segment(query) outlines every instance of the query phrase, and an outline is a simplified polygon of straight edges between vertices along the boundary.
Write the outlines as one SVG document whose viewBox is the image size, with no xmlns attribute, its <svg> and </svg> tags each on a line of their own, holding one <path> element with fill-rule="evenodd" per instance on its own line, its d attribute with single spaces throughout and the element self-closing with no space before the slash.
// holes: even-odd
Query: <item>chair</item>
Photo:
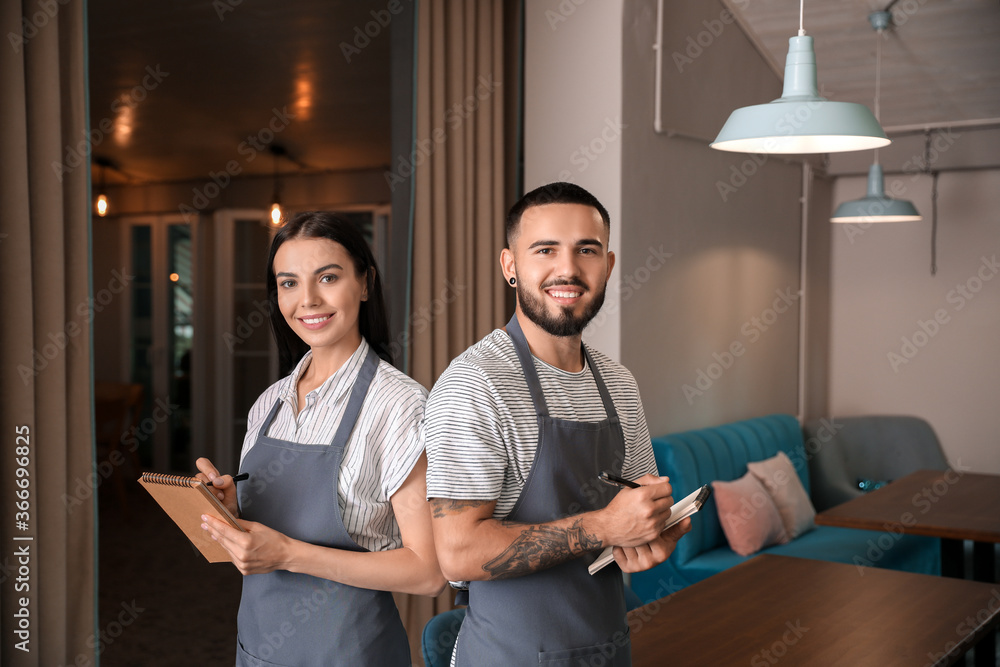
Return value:
<svg viewBox="0 0 1000 667">
<path fill-rule="evenodd" d="M 142 473 L 136 446 L 124 446 L 122 441 L 126 434 L 133 433 L 138 426 L 141 415 L 143 402 L 143 386 L 139 384 L 96 382 L 94 388 L 95 422 L 95 438 L 99 457 L 98 469 L 99 479 L 114 478 L 119 499 L 123 508 L 128 508 L 124 479 L 119 469 L 126 459 L 123 449 L 127 452 L 136 476 Z"/>
<path fill-rule="evenodd" d="M 925 420 L 910 416 L 861 416 L 818 420 L 807 423 L 805 427 L 806 447 L 812 483 L 811 498 L 818 513 L 863 494 L 858 481 L 886 482 L 903 477 L 919 469 L 947 469 L 949 465 L 933 428 Z"/>
<path fill-rule="evenodd" d="M 427 623 L 422 633 L 421 644 L 422 653 L 426 667 L 449 667 L 456 640 L 466 613 L 466 608 L 456 608 L 434 616 Z M 643 605 L 640 598 L 627 584 L 625 590 L 626 607 L 629 611 Z"/>
</svg>

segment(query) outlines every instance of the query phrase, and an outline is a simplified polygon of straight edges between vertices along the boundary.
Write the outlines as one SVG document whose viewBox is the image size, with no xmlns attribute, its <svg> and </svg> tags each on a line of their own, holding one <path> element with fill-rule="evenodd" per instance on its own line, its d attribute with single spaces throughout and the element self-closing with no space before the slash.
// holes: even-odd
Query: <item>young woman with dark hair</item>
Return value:
<svg viewBox="0 0 1000 667">
<path fill-rule="evenodd" d="M 197 460 L 200 475 L 240 520 L 244 533 L 206 515 L 202 526 L 231 554 L 235 565 L 245 575 L 238 619 L 237 665 L 410 665 L 408 642 L 390 591 L 436 596 L 445 586 L 435 555 L 425 485 L 426 460 L 421 433 L 426 390 L 389 364 L 388 330 L 380 276 L 368 244 L 352 224 L 327 212 L 299 213 L 275 234 L 268 259 L 267 287 L 272 327 L 284 366 L 292 372 L 265 391 L 251 409 L 239 469 L 250 477 L 238 486 L 205 458 Z"/>
</svg>

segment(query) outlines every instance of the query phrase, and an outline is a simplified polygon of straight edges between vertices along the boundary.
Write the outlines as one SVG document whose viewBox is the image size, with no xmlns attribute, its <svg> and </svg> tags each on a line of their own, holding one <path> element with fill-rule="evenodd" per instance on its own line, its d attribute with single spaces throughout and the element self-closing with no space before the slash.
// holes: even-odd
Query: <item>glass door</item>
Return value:
<svg viewBox="0 0 1000 667">
<path fill-rule="evenodd" d="M 130 381 L 144 387 L 144 408 L 136 437 L 141 466 L 162 472 L 193 470 L 191 372 L 194 355 L 195 307 L 194 237 L 192 226 L 180 216 L 148 216 L 124 220 L 124 244 L 130 272 L 134 277 L 125 326 L 128 344 L 124 350 Z"/>
</svg>

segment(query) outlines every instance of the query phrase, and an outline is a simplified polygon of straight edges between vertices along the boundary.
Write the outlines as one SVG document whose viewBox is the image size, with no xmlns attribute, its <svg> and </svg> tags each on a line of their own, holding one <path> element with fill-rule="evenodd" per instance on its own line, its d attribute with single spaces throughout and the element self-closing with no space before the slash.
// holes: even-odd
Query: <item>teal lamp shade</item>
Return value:
<svg viewBox="0 0 1000 667">
<path fill-rule="evenodd" d="M 843 203 L 837 208 L 830 222 L 849 223 L 868 223 L 918 221 L 922 219 L 915 207 L 910 201 L 893 199 L 886 196 L 884 192 L 884 178 L 881 164 L 875 163 L 869 168 L 867 193 L 864 198 Z"/>
<path fill-rule="evenodd" d="M 879 123 L 869 109 L 862 104 L 831 101 L 819 96 L 817 85 L 816 61 L 812 37 L 803 35 L 790 38 L 786 63 L 782 97 L 769 103 L 740 108 L 733 111 L 711 147 L 723 151 L 772 154 L 800 154 L 857 151 L 883 147 L 890 143 Z"/>
</svg>

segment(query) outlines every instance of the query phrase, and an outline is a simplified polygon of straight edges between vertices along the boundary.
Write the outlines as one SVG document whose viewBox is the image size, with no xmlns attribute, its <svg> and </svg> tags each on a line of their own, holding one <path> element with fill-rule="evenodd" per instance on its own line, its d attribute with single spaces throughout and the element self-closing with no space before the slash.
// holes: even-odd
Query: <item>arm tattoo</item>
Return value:
<svg viewBox="0 0 1000 667">
<path fill-rule="evenodd" d="M 433 514 L 433 518 L 442 518 L 450 514 L 459 514 L 468 509 L 475 508 L 493 502 L 492 500 L 460 500 L 441 498 L 431 498 L 430 502 L 432 506 Z"/>
<path fill-rule="evenodd" d="M 583 553 L 601 548 L 602 544 L 594 535 L 586 533 L 581 517 L 565 528 L 558 528 L 547 525 L 533 525 L 525 526 L 520 535 L 497 557 L 484 565 L 483 570 L 490 574 L 490 579 L 502 579 L 520 576 L 557 565 Z"/>
</svg>

